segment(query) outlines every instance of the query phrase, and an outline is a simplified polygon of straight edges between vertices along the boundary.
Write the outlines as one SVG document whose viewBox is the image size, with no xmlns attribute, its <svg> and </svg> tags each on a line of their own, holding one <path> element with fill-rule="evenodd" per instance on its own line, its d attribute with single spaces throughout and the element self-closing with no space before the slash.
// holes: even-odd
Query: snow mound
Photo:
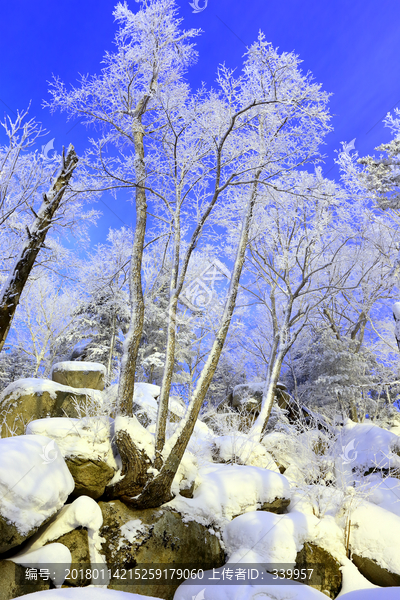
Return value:
<svg viewBox="0 0 400 600">
<path fill-rule="evenodd" d="M 26 434 L 41 435 L 55 440 L 64 458 L 72 456 L 77 456 L 90 459 L 100 459 L 116 470 L 117 466 L 112 449 L 110 432 L 113 421 L 108 417 L 86 417 L 82 419 L 60 417 L 54 418 L 39 419 L 29 423 L 26 429 Z"/>
<path fill-rule="evenodd" d="M 218 437 L 214 439 L 214 444 L 218 452 L 221 459 L 226 462 L 238 462 L 241 464 L 264 468 L 279 473 L 279 470 L 271 455 L 270 455 L 262 444 L 245 435 L 230 434 Z"/>
<path fill-rule="evenodd" d="M 213 461 L 213 442 L 215 438 L 215 434 L 204 422 L 197 420 L 191 437 L 190 438 L 187 448 L 198 460 L 199 464 L 212 463 Z"/>
<path fill-rule="evenodd" d="M 205 525 L 214 524 L 221 528 L 234 517 L 245 512 L 257 510 L 264 503 L 271 502 L 278 498 L 290 498 L 289 484 L 285 477 L 272 471 L 250 466 L 232 465 L 215 465 L 200 468 L 197 483 L 193 498 L 189 499 L 178 496 L 167 505 L 177 510 L 189 520 L 194 520 Z"/>
<path fill-rule="evenodd" d="M 93 499 L 86 496 L 81 496 L 72 503 L 64 506 L 59 513 L 55 516 L 34 535 L 28 542 L 27 546 L 25 546 L 22 554 L 18 554 L 15 558 L 22 556 L 31 556 L 32 552 L 44 547 L 47 543 L 57 539 L 61 536 L 70 532 L 79 527 L 87 528 L 90 559 L 92 565 L 103 565 L 107 573 L 106 561 L 101 553 L 101 543 L 103 539 L 99 536 L 99 531 L 103 523 L 103 518 L 101 510 L 97 503 Z M 55 558 L 50 556 L 50 566 L 57 562 Z M 41 561 L 45 563 L 45 556 Z M 58 562 L 68 562 L 59 560 Z"/>
<path fill-rule="evenodd" d="M 338 481 L 351 486 L 354 480 L 354 471 L 361 473 L 365 472 L 372 468 L 393 470 L 400 469 L 400 438 L 391 432 L 371 424 L 358 424 L 348 420 L 344 426 L 333 450 L 336 457 L 335 464 L 335 470 Z"/>
<path fill-rule="evenodd" d="M 191 599 L 218 600 L 326 600 L 326 595 L 306 585 L 293 582 L 288 585 L 277 585 L 273 583 L 264 585 L 252 585 L 242 584 L 238 585 L 230 584 L 208 585 L 200 584 L 182 584 L 176 591 L 173 600 L 187 600 Z M 212 571 L 206 571 L 205 575 L 212 577 Z"/>
<path fill-rule="evenodd" d="M 21 565 L 25 567 L 38 569 L 43 568 L 48 568 L 51 564 L 50 575 L 51 579 L 56 586 L 61 586 L 65 579 L 65 568 L 70 568 L 72 560 L 71 552 L 64 544 L 58 543 L 54 543 L 37 549 L 25 551 L 19 553 L 10 559 L 14 563 Z"/>
<path fill-rule="evenodd" d="M 15 525 L 22 535 L 25 535 L 40 525 L 62 507 L 75 486 L 74 481 L 54 440 L 43 436 L 25 435 L 9 438 L 0 439 L 0 512 L 2 516 Z"/>
<path fill-rule="evenodd" d="M 342 585 L 341 590 L 337 597 L 338 598 L 343 596 L 347 597 L 347 593 L 355 591 L 370 589 L 382 589 L 368 581 L 358 570 L 356 566 L 355 566 L 347 557 L 342 560 L 343 565 L 340 569 L 342 573 Z"/>
<path fill-rule="evenodd" d="M 244 514 L 236 518 L 225 527 L 223 538 L 228 556 L 228 563 L 276 563 L 295 564 L 296 556 L 310 536 L 311 532 L 318 523 L 317 518 L 297 512 L 292 514 L 282 515 L 260 511 Z"/>
<path fill-rule="evenodd" d="M 372 474 L 364 478 L 364 480 L 358 488 L 364 493 L 366 494 L 368 501 L 379 506 L 384 509 L 391 512 L 400 517 L 400 482 L 397 478 L 389 477 L 382 479 L 380 475 L 376 474 Z"/>
<path fill-rule="evenodd" d="M 400 517 L 384 509 L 369 502 L 365 501 L 351 513 L 351 526 L 350 545 L 352 552 L 362 557 L 373 559 L 381 566 L 394 573 L 400 574 L 400 549 L 399 545 L 400 533 Z"/>
</svg>

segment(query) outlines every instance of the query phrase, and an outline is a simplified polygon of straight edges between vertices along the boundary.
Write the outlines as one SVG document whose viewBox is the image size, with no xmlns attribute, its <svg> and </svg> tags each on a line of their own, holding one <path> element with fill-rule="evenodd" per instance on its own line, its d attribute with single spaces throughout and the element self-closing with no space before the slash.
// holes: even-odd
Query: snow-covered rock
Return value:
<svg viewBox="0 0 400 600">
<path fill-rule="evenodd" d="M 354 481 L 359 480 L 359 476 L 374 471 L 382 471 L 395 472 L 400 469 L 400 438 L 395 434 L 370 423 L 355 423 L 348 418 L 332 450 L 335 457 L 335 471 L 336 479 L 339 485 L 352 485 Z"/>
<path fill-rule="evenodd" d="M 182 513 L 189 520 L 195 520 L 205 525 L 212 525 L 222 529 L 224 525 L 236 516 L 246 512 L 259 509 L 266 503 L 270 503 L 279 498 L 290 498 L 290 489 L 289 484 L 285 477 L 276 472 L 251 466 L 231 465 L 218 465 L 214 464 L 200 468 L 193 499 L 189 499 L 178 496 L 166 505 Z"/>
<path fill-rule="evenodd" d="M 319 591 L 300 583 L 291 582 L 290 584 L 277 584 L 272 575 L 264 574 L 265 583 L 254 585 L 248 583 L 236 585 L 231 582 L 222 584 L 221 580 L 218 585 L 206 585 L 200 581 L 199 583 L 192 583 L 188 582 L 180 586 L 175 593 L 173 600 L 205 599 L 222 600 L 326 600 L 327 596 Z M 211 580 L 215 572 L 212 571 L 204 574 L 204 578 Z"/>
<path fill-rule="evenodd" d="M 51 371 L 51 377 L 53 381 L 61 384 L 75 388 L 88 388 L 102 391 L 104 388 L 104 383 L 106 375 L 106 367 L 100 363 L 79 361 L 65 361 L 54 364 Z"/>
<path fill-rule="evenodd" d="M 377 585 L 400 585 L 400 550 L 399 546 L 400 532 L 400 517 L 386 510 L 367 501 L 363 501 L 351 513 L 350 547 L 352 554 L 353 560 L 360 571 L 368 580 Z"/>
<path fill-rule="evenodd" d="M 5 388 L 0 395 L 0 413 L 2 417 L 1 436 L 6 437 L 13 435 L 23 435 L 27 424 L 33 420 L 49 417 L 78 417 L 77 405 L 84 406 L 89 400 L 92 405 L 101 407 L 103 402 L 102 393 L 96 390 L 88 389 L 77 389 L 44 379 L 29 378 L 15 381 Z"/>
<path fill-rule="evenodd" d="M 218 537 L 215 532 L 195 521 L 185 519 L 176 511 L 165 505 L 159 508 L 140 510 L 130 508 L 117 500 L 112 502 L 98 502 L 103 514 L 103 525 L 99 533 L 104 539 L 102 547 L 108 564 L 128 569 L 137 564 L 151 564 L 154 568 L 169 565 L 194 565 L 205 570 L 222 565 L 224 561 L 224 554 Z M 168 586 L 167 590 L 155 580 L 145 587 L 146 593 L 154 595 L 164 595 L 168 589 L 168 597 L 171 598 L 174 590 L 172 586 Z M 128 582 L 124 588 L 120 579 L 112 578 L 109 586 L 134 592 L 139 590 L 134 581 Z"/>
<path fill-rule="evenodd" d="M 0 553 L 18 545 L 33 533 L 63 506 L 68 496 L 74 490 L 74 481 L 54 440 L 42 436 L 25 435 L 0 440 Z"/>
<path fill-rule="evenodd" d="M 22 552 L 13 557 L 20 565 L 23 557 L 26 562 L 32 556 L 32 552 L 41 549 L 50 542 L 61 543 L 67 546 L 70 550 L 75 567 L 78 568 L 79 557 L 73 555 L 76 550 L 76 536 L 73 540 L 75 543 L 73 548 L 66 540 L 68 534 L 84 532 L 84 536 L 87 547 L 87 552 L 83 548 L 78 548 L 80 554 L 87 557 L 83 568 L 90 566 L 86 563 L 94 565 L 100 569 L 102 565 L 107 573 L 107 567 L 101 551 L 101 544 L 103 540 L 99 535 L 99 531 L 103 523 L 103 517 L 99 505 L 91 498 L 82 496 L 70 504 L 64 506 L 61 511 L 40 528 L 34 536 L 30 539 Z M 54 559 L 50 561 L 50 567 L 55 561 Z M 80 547 L 83 542 L 78 539 Z M 76 531 L 78 527 L 81 531 Z M 44 557 L 41 562 L 44 563 Z"/>
<path fill-rule="evenodd" d="M 82 419 L 51 418 L 35 420 L 27 425 L 27 433 L 46 436 L 55 440 L 66 461 L 68 467 L 75 481 L 74 496 L 86 495 L 96 499 L 103 495 L 106 485 L 110 482 L 118 468 L 111 444 L 113 420 L 108 417 L 86 417 Z"/>
</svg>

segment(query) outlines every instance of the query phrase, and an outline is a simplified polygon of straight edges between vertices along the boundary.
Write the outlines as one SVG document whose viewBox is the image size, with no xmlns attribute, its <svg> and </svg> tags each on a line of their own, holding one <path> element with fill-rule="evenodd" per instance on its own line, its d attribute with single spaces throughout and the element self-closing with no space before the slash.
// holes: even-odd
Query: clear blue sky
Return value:
<svg viewBox="0 0 400 600">
<path fill-rule="evenodd" d="M 212 86 L 218 64 L 225 61 L 229 67 L 240 66 L 245 47 L 253 42 L 260 28 L 268 40 L 282 51 L 295 51 L 303 61 L 303 69 L 311 71 L 324 90 L 333 94 L 330 102 L 334 131 L 327 139 L 325 172 L 335 177 L 336 169 L 330 170 L 340 142 L 356 139 L 355 147 L 362 154 L 371 154 L 375 146 L 389 139 L 389 132 L 383 128 L 381 121 L 388 111 L 400 105 L 400 0 L 284 0 L 280 2 L 267 0 L 209 0 L 205 10 L 194 15 L 188 0 L 179 0 L 184 28 L 201 27 L 205 33 L 196 41 L 200 61 L 190 71 L 189 78 L 194 88 L 203 81 Z M 104 51 L 113 49 L 113 39 L 116 28 L 112 15 L 115 2 L 111 0 L 71 0 L 67 3 L 43 1 L 14 0 L 2 4 L 0 31 L 0 115 L 25 108 L 31 100 L 30 116 L 36 116 L 50 132 L 45 141 L 55 138 L 54 145 L 57 150 L 71 141 L 80 153 L 85 147 L 88 133 L 83 126 L 67 123 L 64 115 L 51 116 L 48 111 L 41 108 L 42 100 L 47 97 L 47 81 L 55 74 L 68 84 L 75 82 L 79 74 L 99 72 Z M 109 226 L 118 227 L 124 222 L 132 223 L 132 206 L 124 201 L 105 199 L 119 219 L 103 203 L 98 206 L 105 213 L 93 238 L 99 241 L 104 237 Z M 127 3 L 133 11 L 137 5 L 133 0 Z M 204 0 L 198 0 L 200 7 L 204 6 Z"/>
</svg>

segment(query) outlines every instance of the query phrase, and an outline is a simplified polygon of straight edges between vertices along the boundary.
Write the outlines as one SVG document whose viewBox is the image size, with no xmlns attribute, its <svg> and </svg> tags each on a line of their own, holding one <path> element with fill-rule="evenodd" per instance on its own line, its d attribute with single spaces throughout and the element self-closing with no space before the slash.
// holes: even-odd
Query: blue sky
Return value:
<svg viewBox="0 0 400 600">
<path fill-rule="evenodd" d="M 340 148 L 340 142 L 356 139 L 355 146 L 361 155 L 372 153 L 375 146 L 389 139 L 390 135 L 380 122 L 387 112 L 400 104 L 400 63 L 398 50 L 400 37 L 400 3 L 396 0 L 324 0 L 284 0 L 278 3 L 267 0 L 209 0 L 204 11 L 194 14 L 188 0 L 178 0 L 184 28 L 199 27 L 205 32 L 197 40 L 200 61 L 190 70 L 189 79 L 195 89 L 203 81 L 212 86 L 218 64 L 225 61 L 229 67 L 240 67 L 245 48 L 252 43 L 261 28 L 268 40 L 282 51 L 294 51 L 303 61 L 303 70 L 312 72 L 316 81 L 322 84 L 324 90 L 333 94 L 330 103 L 334 132 L 328 136 L 324 152 L 328 155 L 323 171 L 333 177 L 337 175 L 336 168 L 332 169 L 336 149 Z M 0 116 L 25 108 L 31 102 L 30 115 L 38 118 L 50 133 L 45 141 L 54 138 L 54 147 L 59 151 L 71 141 L 80 153 L 84 150 L 89 132 L 81 125 L 66 121 L 65 115 L 52 115 L 41 107 L 43 98 L 47 98 L 47 81 L 55 74 L 68 84 L 75 82 L 79 74 L 94 73 L 100 71 L 100 62 L 106 50 L 112 50 L 116 28 L 112 15 L 115 2 L 111 0 L 70 0 L 66 3 L 42 1 L 15 0 L 2 5 L 0 32 Z M 124 222 L 132 225 L 133 207 L 122 198 L 115 201 L 105 196 L 104 201 L 112 210 L 99 203 L 103 216 L 96 231 L 91 232 L 95 241 L 104 239 L 109 226 L 118 227 Z M 133 0 L 127 3 L 133 11 L 137 5 Z M 199 7 L 204 7 L 204 0 L 198 0 Z"/>
</svg>

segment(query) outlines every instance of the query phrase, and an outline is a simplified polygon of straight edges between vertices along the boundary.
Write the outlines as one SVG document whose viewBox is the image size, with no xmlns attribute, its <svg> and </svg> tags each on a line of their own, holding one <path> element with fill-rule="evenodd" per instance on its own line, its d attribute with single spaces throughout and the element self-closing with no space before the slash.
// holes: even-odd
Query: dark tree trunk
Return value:
<svg viewBox="0 0 400 600">
<path fill-rule="evenodd" d="M 54 180 L 48 193 L 44 195 L 42 204 L 39 210 L 35 221 L 28 233 L 20 254 L 7 281 L 4 285 L 0 300 L 0 352 L 3 347 L 12 323 L 13 318 L 23 290 L 35 263 L 37 256 L 45 241 L 47 234 L 53 223 L 53 220 L 78 161 L 73 145 L 69 145 L 66 157 L 63 152 L 62 164 Z"/>
</svg>

